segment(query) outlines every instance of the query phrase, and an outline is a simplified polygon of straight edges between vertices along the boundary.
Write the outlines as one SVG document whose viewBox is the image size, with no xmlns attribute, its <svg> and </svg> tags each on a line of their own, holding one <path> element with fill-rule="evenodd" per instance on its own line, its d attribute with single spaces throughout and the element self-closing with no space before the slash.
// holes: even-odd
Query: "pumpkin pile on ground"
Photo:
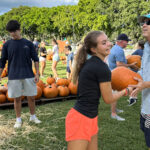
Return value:
<svg viewBox="0 0 150 150">
<path fill-rule="evenodd" d="M 137 73 L 136 73 L 125 67 L 119 67 L 115 68 L 112 72 L 111 81 L 113 91 L 114 90 L 120 91 L 127 87 L 129 86 L 127 85 L 136 85 L 138 83 L 135 79 L 134 81 L 134 77 L 136 77 L 142 79 L 142 77 Z"/>
</svg>

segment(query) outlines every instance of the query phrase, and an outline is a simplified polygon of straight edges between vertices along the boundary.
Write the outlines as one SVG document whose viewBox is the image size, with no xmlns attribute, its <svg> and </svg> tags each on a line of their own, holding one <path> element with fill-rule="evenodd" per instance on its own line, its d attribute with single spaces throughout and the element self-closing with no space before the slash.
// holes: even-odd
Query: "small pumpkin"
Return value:
<svg viewBox="0 0 150 150">
<path fill-rule="evenodd" d="M 51 74 L 47 79 L 47 83 L 50 85 L 53 83 L 55 83 L 55 79 L 54 76 L 53 78 Z"/>
<path fill-rule="evenodd" d="M 6 99 L 6 95 L 2 93 L 0 95 L 0 103 L 5 103 L 7 98 Z"/>
<path fill-rule="evenodd" d="M 8 88 L 2 85 L 0 88 L 0 93 L 2 93 L 6 94 L 6 93 L 8 89 Z"/>
<path fill-rule="evenodd" d="M 68 96 L 70 92 L 69 93 L 69 88 L 65 86 L 59 86 L 58 88 L 59 96 Z"/>
<path fill-rule="evenodd" d="M 136 85 L 138 83 L 135 79 L 134 81 L 134 77 L 136 77 L 142 79 L 142 77 L 137 73 L 125 67 L 118 67 L 113 70 L 112 71 L 111 81 L 112 89 L 115 90 L 120 91 L 127 87 L 129 86 L 127 85 Z"/>
</svg>

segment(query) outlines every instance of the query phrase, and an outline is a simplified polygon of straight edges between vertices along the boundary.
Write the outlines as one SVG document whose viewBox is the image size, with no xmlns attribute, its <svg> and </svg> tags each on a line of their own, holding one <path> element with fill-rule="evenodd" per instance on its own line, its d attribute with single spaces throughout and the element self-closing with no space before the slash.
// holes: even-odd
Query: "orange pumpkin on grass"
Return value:
<svg viewBox="0 0 150 150">
<path fill-rule="evenodd" d="M 47 79 L 47 83 L 50 85 L 53 83 L 55 83 L 55 79 L 54 76 L 53 78 L 51 74 Z"/>
<path fill-rule="evenodd" d="M 120 91 L 128 87 L 128 85 L 135 85 L 139 82 L 135 80 L 134 81 L 134 77 L 136 77 L 142 79 L 142 77 L 137 73 L 136 73 L 125 67 L 118 67 L 113 70 L 112 71 L 111 79 L 112 89 L 115 90 Z"/>
<path fill-rule="evenodd" d="M 0 95 L 0 103 L 5 103 L 7 98 L 6 99 L 6 95 L 2 93 Z"/>
<path fill-rule="evenodd" d="M 54 86 L 48 85 L 48 86 L 44 88 L 43 92 L 45 97 L 48 98 L 54 98 L 58 96 L 58 89 Z"/>
<path fill-rule="evenodd" d="M 59 96 L 68 96 L 70 92 L 69 93 L 69 88 L 65 86 L 58 86 Z"/>
<path fill-rule="evenodd" d="M 71 94 L 76 95 L 77 95 L 77 83 L 76 85 L 71 82 L 70 83 L 68 87 L 70 91 Z"/>
</svg>

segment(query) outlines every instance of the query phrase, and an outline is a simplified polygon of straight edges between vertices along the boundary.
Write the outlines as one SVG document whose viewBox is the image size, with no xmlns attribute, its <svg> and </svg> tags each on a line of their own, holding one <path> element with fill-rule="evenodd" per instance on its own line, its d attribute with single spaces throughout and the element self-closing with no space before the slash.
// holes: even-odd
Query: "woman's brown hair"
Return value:
<svg viewBox="0 0 150 150">
<path fill-rule="evenodd" d="M 93 55 L 92 50 L 91 52 L 91 48 L 96 48 L 97 46 L 97 38 L 101 35 L 105 33 L 101 31 L 92 31 L 91 33 L 90 31 L 84 39 L 83 43 L 80 47 L 76 55 L 75 60 L 75 66 L 73 68 L 73 73 L 72 75 L 73 83 L 76 83 L 78 79 L 79 73 L 80 71 L 87 59 L 87 54 Z"/>
</svg>

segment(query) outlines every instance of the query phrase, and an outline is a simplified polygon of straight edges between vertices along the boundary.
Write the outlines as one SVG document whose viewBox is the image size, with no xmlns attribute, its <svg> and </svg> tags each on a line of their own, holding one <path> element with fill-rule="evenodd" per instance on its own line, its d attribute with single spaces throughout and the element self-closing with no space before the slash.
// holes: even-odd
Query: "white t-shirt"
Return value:
<svg viewBox="0 0 150 150">
<path fill-rule="evenodd" d="M 54 53 L 53 56 L 59 55 L 59 50 L 58 45 L 54 45 L 52 51 Z"/>
</svg>

